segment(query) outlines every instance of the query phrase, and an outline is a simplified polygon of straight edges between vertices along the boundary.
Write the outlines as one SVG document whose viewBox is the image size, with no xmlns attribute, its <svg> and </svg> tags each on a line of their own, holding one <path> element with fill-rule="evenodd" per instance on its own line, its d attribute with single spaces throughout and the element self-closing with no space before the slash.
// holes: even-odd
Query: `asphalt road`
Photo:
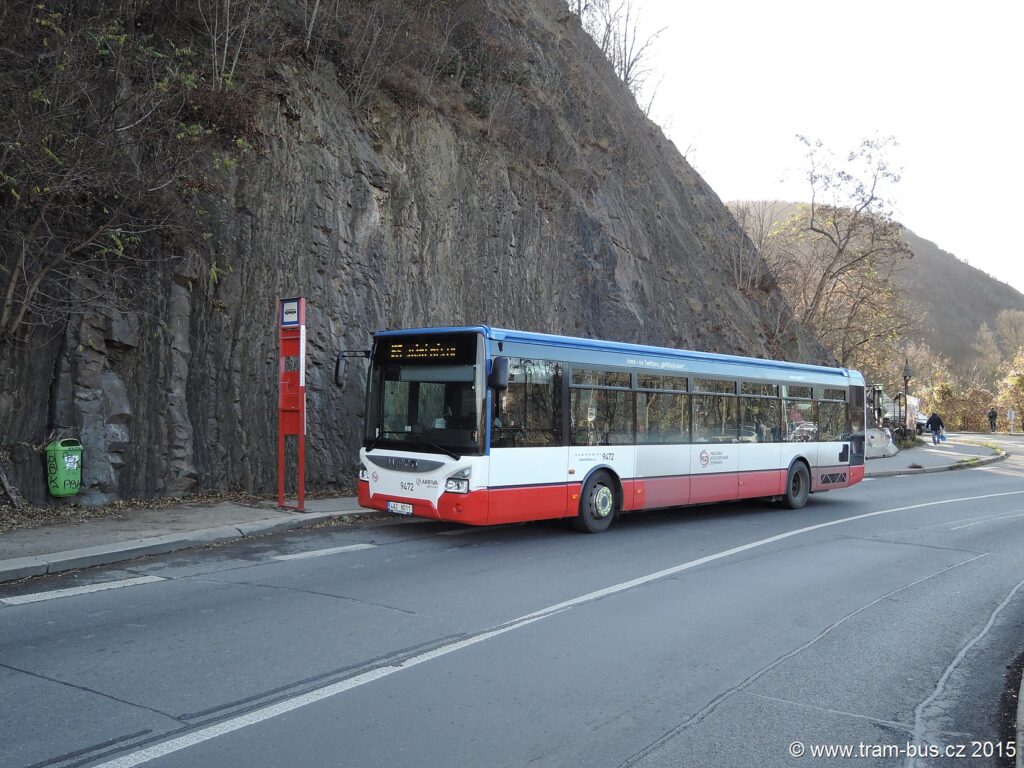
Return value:
<svg viewBox="0 0 1024 768">
<path fill-rule="evenodd" d="M 610 766 L 1005 765 L 996 756 L 916 760 L 906 756 L 907 745 L 983 755 L 1005 751 L 998 718 L 1006 668 L 1024 648 L 1024 459 L 1012 458 L 981 469 L 867 481 L 856 488 L 815 496 L 803 511 L 740 503 L 626 516 L 603 535 L 583 535 L 555 522 L 480 530 L 403 519 L 342 529 L 323 528 L 0 587 L 0 765 L 7 766 L 493 766 Z M 815 750 L 849 745 L 854 759 L 813 757 Z M 1024 455 L 1024 440 L 1003 438 L 1010 451 Z"/>
</svg>

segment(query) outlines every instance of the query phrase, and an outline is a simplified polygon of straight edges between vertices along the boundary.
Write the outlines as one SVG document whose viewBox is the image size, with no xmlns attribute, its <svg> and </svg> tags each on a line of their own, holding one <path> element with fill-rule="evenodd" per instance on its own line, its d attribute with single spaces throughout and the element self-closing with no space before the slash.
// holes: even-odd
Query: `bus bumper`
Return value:
<svg viewBox="0 0 1024 768">
<path fill-rule="evenodd" d="M 364 508 L 387 511 L 387 502 L 393 501 L 412 505 L 413 511 L 412 515 L 416 517 L 475 525 L 486 525 L 488 514 L 488 490 L 482 489 L 463 494 L 455 493 L 442 493 L 436 505 L 427 500 L 381 494 L 370 494 L 368 481 L 357 481 L 357 493 L 359 504 Z"/>
</svg>

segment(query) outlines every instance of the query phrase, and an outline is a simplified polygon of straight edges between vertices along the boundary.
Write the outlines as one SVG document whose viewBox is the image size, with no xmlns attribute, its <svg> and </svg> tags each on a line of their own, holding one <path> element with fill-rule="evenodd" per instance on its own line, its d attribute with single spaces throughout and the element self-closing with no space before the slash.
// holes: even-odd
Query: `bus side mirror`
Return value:
<svg viewBox="0 0 1024 768">
<path fill-rule="evenodd" d="M 340 387 L 343 385 L 347 359 L 353 357 L 370 358 L 370 350 L 341 350 L 338 354 L 335 366 L 334 378 L 336 386 Z"/>
<path fill-rule="evenodd" d="M 509 381 L 509 359 L 506 357 L 498 357 L 493 359 L 491 371 L 488 377 L 488 386 L 498 391 L 503 391 L 508 389 Z"/>
</svg>

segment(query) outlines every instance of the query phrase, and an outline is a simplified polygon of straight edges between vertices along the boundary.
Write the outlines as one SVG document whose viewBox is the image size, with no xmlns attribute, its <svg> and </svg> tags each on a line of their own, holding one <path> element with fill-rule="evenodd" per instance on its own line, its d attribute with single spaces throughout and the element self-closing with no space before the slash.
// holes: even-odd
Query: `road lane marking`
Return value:
<svg viewBox="0 0 1024 768">
<path fill-rule="evenodd" d="M 307 705 L 319 702 L 421 664 L 553 616 L 573 607 L 594 601 L 746 551 L 803 534 L 847 523 L 892 513 L 948 504 L 1011 496 L 1024 495 L 1024 490 L 928 502 L 866 513 L 796 529 L 752 542 L 582 595 L 525 615 L 481 633 L 412 657 L 400 663 L 388 664 L 308 692 L 192 732 L 100 764 L 95 768 L 131 768 L 206 741 L 273 718 Z"/>
<path fill-rule="evenodd" d="M 1015 518 L 1024 517 L 1024 513 L 1019 514 L 1014 514 L 999 516 L 991 516 L 981 520 L 963 525 L 957 526 L 949 529 L 950 531 L 963 529 L 999 520 L 1011 519 Z"/>
<path fill-rule="evenodd" d="M 153 576 L 142 576 L 133 578 L 100 583 L 71 588 L 33 593 L 12 597 L 0 599 L 0 603 L 15 605 L 31 603 L 127 587 L 143 584 L 168 580 L 161 577 Z"/>
<path fill-rule="evenodd" d="M 986 519 L 996 516 L 1003 513 L 993 513 L 989 514 L 948 521 L 944 521 L 926 526 L 921 526 L 925 528 L 932 527 L 939 527 L 956 524 L 957 523 L 962 523 Z"/>
<path fill-rule="evenodd" d="M 377 548 L 372 544 L 363 543 L 359 544 L 349 545 L 285 555 L 278 555 L 273 557 L 274 560 L 285 561 L 311 558 L 325 556 L 346 552 Z"/>
<path fill-rule="evenodd" d="M 756 541 L 714 554 L 590 593 L 528 615 L 533 616 L 555 610 L 560 610 L 601 598 L 677 574 L 726 557 L 806 533 L 838 525 L 891 513 L 947 504 L 1006 496 L 1021 495 L 1024 491 L 1016 491 L 988 495 L 928 502 L 867 513 L 805 527 Z"/>
<path fill-rule="evenodd" d="M 540 620 L 536 619 L 522 620 L 491 630 L 410 658 L 403 662 L 372 669 L 355 676 L 199 730 L 101 764 L 96 768 L 130 768 L 275 717 L 387 677 L 398 672 L 446 655 L 506 633 Z"/>
</svg>

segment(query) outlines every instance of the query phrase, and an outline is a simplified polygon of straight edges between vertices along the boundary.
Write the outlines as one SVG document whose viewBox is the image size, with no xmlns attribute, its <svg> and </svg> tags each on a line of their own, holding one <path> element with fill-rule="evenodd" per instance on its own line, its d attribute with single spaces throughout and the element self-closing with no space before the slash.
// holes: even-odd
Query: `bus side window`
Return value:
<svg viewBox="0 0 1024 768">
<path fill-rule="evenodd" d="M 571 445 L 627 445 L 634 443 L 634 393 L 627 390 L 613 390 L 573 388 L 570 393 L 572 420 Z"/>
<path fill-rule="evenodd" d="M 778 441 L 780 432 L 779 426 L 781 418 L 779 399 L 772 397 L 740 397 L 741 413 L 740 442 L 758 442 L 762 443 Z"/>
<path fill-rule="evenodd" d="M 525 361 L 526 365 L 525 407 L 526 415 L 525 431 L 523 444 L 529 446 L 553 446 L 561 443 L 561 366 L 557 363 L 546 361 Z"/>
<path fill-rule="evenodd" d="M 838 402 L 820 401 L 818 406 L 820 430 L 819 439 L 823 441 L 839 441 L 849 439 L 849 427 L 847 411 L 847 406 L 845 402 Z"/>
<path fill-rule="evenodd" d="M 637 444 L 674 444 L 690 442 L 689 407 L 689 396 L 681 393 L 661 392 L 640 392 L 636 393 L 637 403 Z"/>
<path fill-rule="evenodd" d="M 783 438 L 784 442 L 815 442 L 818 438 L 819 428 L 817 414 L 817 404 L 809 400 L 787 398 L 782 401 L 783 405 L 785 429 Z"/>
<path fill-rule="evenodd" d="M 496 399 L 491 443 L 492 447 L 551 446 L 561 444 L 561 365 L 555 362 L 513 358 L 509 364 L 509 387 L 502 395 L 500 407 Z"/>
<path fill-rule="evenodd" d="M 738 399 L 732 396 L 713 394 L 696 394 L 692 396 L 693 404 L 693 442 L 698 443 L 738 443 L 739 436 L 738 413 Z"/>
</svg>

